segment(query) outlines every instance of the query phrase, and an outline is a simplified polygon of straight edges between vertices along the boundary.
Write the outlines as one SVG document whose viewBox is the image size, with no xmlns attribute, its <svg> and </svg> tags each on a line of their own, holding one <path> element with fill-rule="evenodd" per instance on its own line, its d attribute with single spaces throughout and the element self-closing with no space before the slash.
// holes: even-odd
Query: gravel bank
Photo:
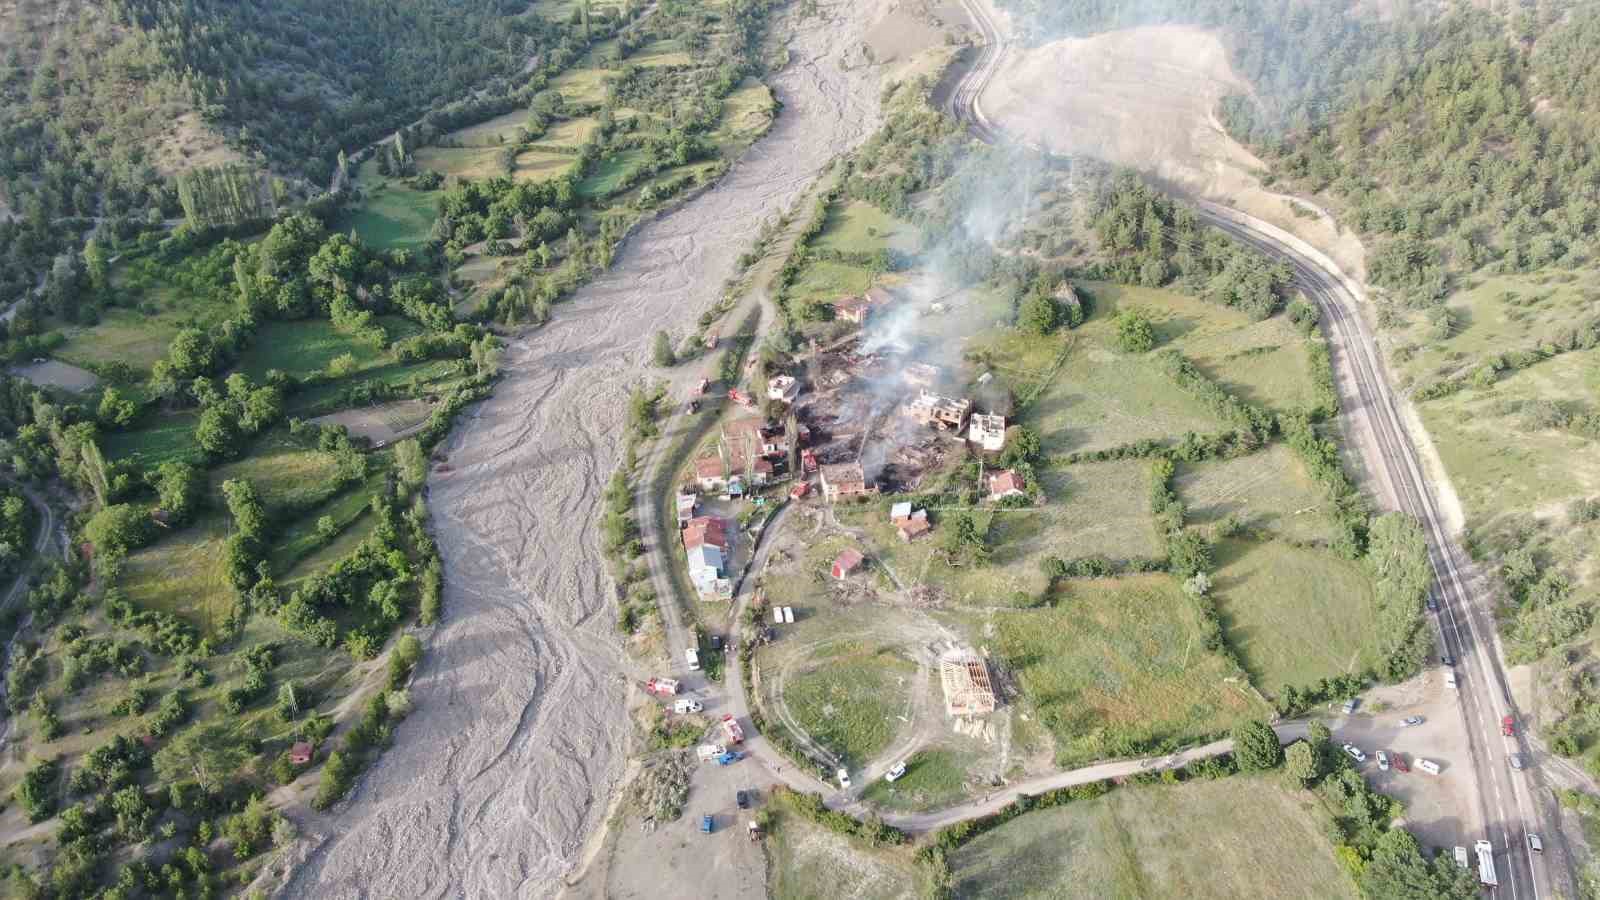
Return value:
<svg viewBox="0 0 1600 900">
<path fill-rule="evenodd" d="M 627 390 L 646 376 L 652 330 L 688 321 L 710 302 L 763 220 L 788 208 L 829 160 L 863 140 L 878 123 L 876 74 L 860 65 L 859 38 L 875 20 L 882 3 L 823 3 L 823 16 L 796 23 L 789 65 L 772 83 L 785 108 L 770 133 L 711 191 L 639 231 L 625 246 L 612 270 L 562 307 L 548 327 L 512 344 L 505 358 L 507 377 L 492 398 L 465 417 L 448 447 L 453 471 L 430 481 L 435 528 L 446 567 L 447 618 L 434 636 L 412 691 L 417 710 L 400 730 L 396 745 L 366 777 L 353 800 L 333 815 L 306 823 L 313 843 L 281 895 L 327 897 L 544 897 L 553 894 L 600 821 L 623 768 L 628 728 L 624 711 L 626 661 L 620 652 L 598 538 L 601 490 L 620 453 Z"/>
</svg>

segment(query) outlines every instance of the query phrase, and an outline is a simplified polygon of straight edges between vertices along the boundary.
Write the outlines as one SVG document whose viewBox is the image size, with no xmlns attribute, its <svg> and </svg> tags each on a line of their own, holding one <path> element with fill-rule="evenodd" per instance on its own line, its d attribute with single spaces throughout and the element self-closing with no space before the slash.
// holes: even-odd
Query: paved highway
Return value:
<svg viewBox="0 0 1600 900">
<path fill-rule="evenodd" d="M 1520 723 L 1507 681 L 1487 590 L 1471 590 L 1474 579 L 1471 563 L 1450 532 L 1424 472 L 1371 332 L 1358 312 L 1363 290 L 1323 255 L 1278 228 L 1217 204 L 1201 203 L 1201 214 L 1208 222 L 1293 268 L 1296 286 L 1317 304 L 1338 372 L 1343 413 L 1369 440 L 1351 442 L 1392 505 L 1421 521 L 1427 535 L 1439 610 L 1435 620 L 1441 652 L 1455 657 L 1460 709 L 1476 786 L 1478 819 L 1470 831 L 1494 844 L 1501 890 L 1515 900 L 1536 900 L 1551 890 L 1550 876 L 1542 858 L 1536 862 L 1528 850 L 1527 834 L 1541 831 L 1535 792 L 1536 771 L 1516 772 L 1509 767 L 1510 753 L 1527 751 L 1519 724 L 1516 737 L 1501 736 L 1500 721 L 1509 714 Z M 1006 41 L 980 0 L 961 0 L 984 38 L 979 57 L 951 95 L 951 108 L 983 140 L 993 142 L 1004 137 L 982 111 L 981 96 L 1005 55 Z M 1546 846 L 1563 853 L 1557 831 L 1544 833 Z"/>
</svg>

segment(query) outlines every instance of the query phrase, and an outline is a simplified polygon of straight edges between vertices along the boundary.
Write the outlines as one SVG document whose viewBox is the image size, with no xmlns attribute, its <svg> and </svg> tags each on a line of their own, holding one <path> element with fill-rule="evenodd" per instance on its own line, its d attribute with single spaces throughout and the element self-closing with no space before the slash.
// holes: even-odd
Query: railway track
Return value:
<svg viewBox="0 0 1600 900">
<path fill-rule="evenodd" d="M 1295 285 L 1317 305 L 1337 363 L 1348 377 L 1339 383 L 1345 415 L 1360 416 L 1373 441 L 1355 442 L 1370 473 L 1381 479 L 1396 507 L 1417 519 L 1424 529 L 1435 580 L 1433 595 L 1439 610 L 1433 618 L 1441 651 L 1456 657 L 1462 727 L 1469 751 L 1478 819 L 1471 831 L 1494 844 L 1501 874 L 1501 887 L 1514 900 L 1538 900 L 1551 884 L 1548 870 L 1529 853 L 1527 834 L 1539 831 L 1540 815 L 1534 796 L 1537 772 L 1515 773 L 1508 764 L 1510 753 L 1529 755 L 1524 736 L 1500 737 L 1500 718 L 1518 713 L 1506 677 L 1491 608 L 1483 593 L 1470 590 L 1473 567 L 1449 529 L 1428 481 L 1373 338 L 1359 313 L 1361 289 L 1324 257 L 1266 223 L 1218 204 L 1200 203 L 1202 219 L 1292 269 Z M 950 112 L 967 123 L 976 137 L 991 144 L 1006 136 L 982 111 L 981 96 L 1001 64 L 1008 45 L 979 0 L 961 0 L 984 39 L 977 58 L 950 96 Z M 1546 833 L 1546 846 L 1560 842 L 1558 831 Z M 1570 852 L 1559 848 L 1570 870 Z"/>
</svg>

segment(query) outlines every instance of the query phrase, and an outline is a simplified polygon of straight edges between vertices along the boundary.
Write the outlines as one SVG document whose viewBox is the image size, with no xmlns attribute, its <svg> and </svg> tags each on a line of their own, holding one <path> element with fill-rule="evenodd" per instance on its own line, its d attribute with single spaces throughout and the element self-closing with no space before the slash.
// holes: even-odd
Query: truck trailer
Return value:
<svg viewBox="0 0 1600 900">
<path fill-rule="evenodd" d="M 1491 842 L 1484 840 L 1480 840 L 1475 843 L 1475 848 L 1478 860 L 1478 868 L 1480 881 L 1484 886 L 1494 887 L 1499 885 L 1493 859 L 1493 852 Z"/>
</svg>

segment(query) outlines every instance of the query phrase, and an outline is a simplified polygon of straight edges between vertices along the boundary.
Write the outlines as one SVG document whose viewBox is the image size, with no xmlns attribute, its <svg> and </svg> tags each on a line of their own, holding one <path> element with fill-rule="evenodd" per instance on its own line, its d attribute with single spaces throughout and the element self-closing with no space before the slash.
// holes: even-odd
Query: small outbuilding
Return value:
<svg viewBox="0 0 1600 900">
<path fill-rule="evenodd" d="M 841 580 L 848 577 L 858 571 L 864 562 L 864 556 L 857 550 L 853 548 L 845 548 L 836 558 L 832 566 L 831 572 L 832 578 Z"/>
<path fill-rule="evenodd" d="M 293 744 L 291 748 L 289 757 L 290 761 L 293 765 L 305 765 L 310 763 L 313 757 L 314 749 L 312 743 L 301 741 Z"/>
</svg>

